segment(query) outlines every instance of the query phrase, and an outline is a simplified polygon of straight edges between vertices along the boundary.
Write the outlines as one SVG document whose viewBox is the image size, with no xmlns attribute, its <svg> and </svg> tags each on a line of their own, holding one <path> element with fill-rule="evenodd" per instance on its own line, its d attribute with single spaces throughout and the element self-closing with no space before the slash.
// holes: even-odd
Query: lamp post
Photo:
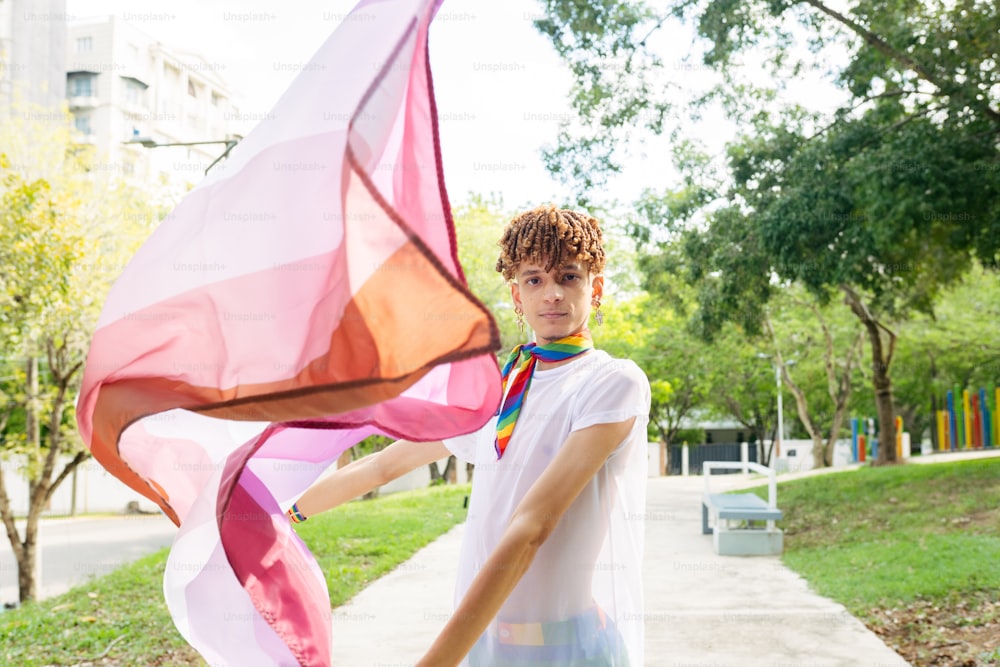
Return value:
<svg viewBox="0 0 1000 667">
<path fill-rule="evenodd" d="M 781 447 L 783 440 L 783 404 L 781 368 L 779 364 L 774 364 L 777 389 L 777 436 L 775 446 L 775 456 L 780 457 Z"/>
<path fill-rule="evenodd" d="M 136 144 L 148 148 L 207 145 L 218 144 L 225 144 L 226 147 L 223 153 L 219 156 L 207 166 L 204 172 L 207 175 L 210 169 L 215 166 L 218 162 L 227 157 L 234 146 L 239 142 L 242 137 L 235 134 L 233 138 L 222 140 L 215 140 L 188 142 L 165 142 L 161 143 L 149 137 L 137 136 L 123 143 L 135 145 Z"/>
<path fill-rule="evenodd" d="M 777 390 L 777 433 L 774 442 L 775 447 L 774 456 L 776 457 L 780 456 L 782 441 L 783 443 L 783 407 L 782 384 L 782 363 L 776 363 L 772 361 L 775 371 L 775 378 Z M 764 353 L 758 353 L 757 357 L 772 360 L 772 356 Z M 789 359 L 783 363 L 788 366 L 795 364 L 795 359 Z"/>
</svg>

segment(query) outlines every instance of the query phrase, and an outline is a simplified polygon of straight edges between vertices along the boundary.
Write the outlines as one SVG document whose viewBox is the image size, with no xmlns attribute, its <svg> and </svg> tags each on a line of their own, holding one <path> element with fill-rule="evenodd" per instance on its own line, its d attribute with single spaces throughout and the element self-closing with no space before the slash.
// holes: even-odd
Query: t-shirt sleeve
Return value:
<svg viewBox="0 0 1000 667">
<path fill-rule="evenodd" d="M 603 371 L 586 383 L 576 404 L 574 411 L 571 431 L 583 429 L 597 424 L 616 423 L 635 417 L 644 424 L 648 421 L 650 408 L 650 385 L 643 371 L 632 360 L 616 360 L 604 367 Z"/>
<path fill-rule="evenodd" d="M 477 463 L 476 453 L 483 447 L 491 445 L 492 441 L 491 434 L 495 434 L 495 419 L 491 419 L 477 431 L 442 440 L 445 446 L 458 459 L 464 462 Z"/>
</svg>

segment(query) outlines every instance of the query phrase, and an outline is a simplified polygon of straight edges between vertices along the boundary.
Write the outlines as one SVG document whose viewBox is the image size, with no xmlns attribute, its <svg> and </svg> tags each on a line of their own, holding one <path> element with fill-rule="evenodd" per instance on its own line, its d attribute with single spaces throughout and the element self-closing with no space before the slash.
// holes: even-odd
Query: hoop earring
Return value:
<svg viewBox="0 0 1000 667">
<path fill-rule="evenodd" d="M 515 313 L 517 326 L 520 333 L 524 333 L 524 327 L 523 310 L 519 307 L 515 307 Z"/>
<path fill-rule="evenodd" d="M 592 301 L 592 305 L 595 310 L 594 314 L 596 323 L 600 326 L 602 326 L 604 321 L 603 313 L 600 311 L 601 303 L 600 298 L 596 298 Z"/>
</svg>

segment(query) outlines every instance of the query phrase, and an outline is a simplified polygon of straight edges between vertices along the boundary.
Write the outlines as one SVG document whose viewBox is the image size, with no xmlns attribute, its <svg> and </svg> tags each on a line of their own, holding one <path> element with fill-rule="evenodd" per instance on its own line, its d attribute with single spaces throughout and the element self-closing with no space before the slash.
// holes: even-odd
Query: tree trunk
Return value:
<svg viewBox="0 0 1000 667">
<path fill-rule="evenodd" d="M 43 488 L 45 481 L 41 476 L 35 478 L 29 472 L 29 505 L 24 536 L 18 561 L 18 577 L 19 601 L 23 603 L 36 600 L 36 573 L 37 569 L 36 542 L 39 517 L 44 508 L 44 501 L 46 494 Z M 25 429 L 29 462 L 29 471 L 40 463 L 41 454 L 40 431 L 38 408 L 39 381 L 38 374 L 39 370 L 37 357 L 31 355 L 26 361 L 26 383 L 27 395 L 25 403 Z"/>
<path fill-rule="evenodd" d="M 660 474 L 666 475 L 670 473 L 670 450 L 672 439 L 672 435 L 669 429 L 664 427 L 659 420 L 653 419 L 653 422 L 659 432 L 661 437 L 660 441 L 663 449 L 663 453 L 661 457 L 663 462 L 663 469 Z"/>
<path fill-rule="evenodd" d="M 455 484 L 457 481 L 457 459 L 455 455 L 449 455 L 446 464 L 445 469 L 442 476 L 447 484 Z"/>
<path fill-rule="evenodd" d="M 48 343 L 49 370 L 58 390 L 51 404 L 48 428 L 48 451 L 42 456 L 40 425 L 39 390 L 39 367 L 37 357 L 31 356 L 26 361 L 25 431 L 26 435 L 29 477 L 28 509 L 23 541 L 19 537 L 10 507 L 4 480 L 0 473 L 0 511 L 18 563 L 18 577 L 19 597 L 21 603 L 36 600 L 37 588 L 36 582 L 38 559 L 37 543 L 40 517 L 50 501 L 53 493 L 88 455 L 85 451 L 78 452 L 59 474 L 55 475 L 57 460 L 62 447 L 61 426 L 71 379 L 82 366 L 82 361 L 67 367 L 65 363 L 65 346 L 56 348 L 50 339 Z"/>
<path fill-rule="evenodd" d="M 825 465 L 829 467 L 833 465 L 833 453 L 844 419 L 846 411 L 846 403 L 837 406 L 832 420 L 832 424 L 829 436 L 824 449 L 824 455 Z"/>
<path fill-rule="evenodd" d="M 40 461 L 40 431 L 38 409 L 38 395 L 39 391 L 38 376 L 38 358 L 33 356 L 26 359 L 26 384 L 25 417 L 25 430 L 28 456 L 29 460 L 29 469 Z M 30 487 L 34 482 L 29 473 L 29 495 L 34 490 Z"/>
<path fill-rule="evenodd" d="M 811 450 L 813 461 L 813 468 L 825 467 L 824 456 L 825 445 L 822 434 L 811 418 L 805 393 L 792 379 L 788 371 L 788 366 L 783 361 L 779 351 L 777 360 L 780 366 L 784 384 L 788 386 L 795 399 L 797 411 L 800 421 L 810 437 L 813 444 Z"/>
<path fill-rule="evenodd" d="M 22 544 L 21 557 L 18 561 L 18 580 L 19 600 L 21 604 L 37 599 L 36 583 L 37 563 L 37 537 L 38 521 L 36 516 L 33 522 L 29 516 L 28 525 L 25 530 L 25 537 Z"/>
<path fill-rule="evenodd" d="M 777 425 L 775 421 L 774 429 L 772 429 L 769 440 L 770 444 L 764 446 L 764 440 L 761 441 L 762 459 L 762 464 L 766 467 L 771 467 L 772 458 L 774 452 L 775 440 L 777 436 Z"/>
<path fill-rule="evenodd" d="M 4 475 L 4 467 L 0 464 L 0 515 L 4 523 L 9 542 L 18 564 L 20 581 L 21 563 L 25 562 L 23 545 L 15 523 L 14 517 L 6 487 L 6 481 Z"/>
<path fill-rule="evenodd" d="M 895 416 L 892 394 L 891 381 L 887 367 L 877 367 L 873 373 L 873 384 L 875 389 L 876 409 L 879 421 L 878 431 L 879 435 L 879 445 L 877 461 L 879 465 L 897 462 Z M 876 354 L 873 350 L 873 361 Z"/>
<path fill-rule="evenodd" d="M 474 464 L 470 462 L 466 462 L 466 474 L 467 476 L 466 480 L 469 484 L 473 481 L 474 471 Z"/>
<path fill-rule="evenodd" d="M 845 302 L 861 321 L 867 334 L 871 348 L 872 376 L 878 422 L 878 438 L 879 442 L 877 464 L 882 465 L 897 462 L 896 447 L 895 413 L 893 403 L 891 380 L 889 371 L 895 349 L 896 335 L 884 325 L 872 316 L 867 306 L 853 289 L 845 284 L 840 287 L 845 295 Z M 888 340 L 887 344 L 882 340 L 884 331 Z"/>
</svg>

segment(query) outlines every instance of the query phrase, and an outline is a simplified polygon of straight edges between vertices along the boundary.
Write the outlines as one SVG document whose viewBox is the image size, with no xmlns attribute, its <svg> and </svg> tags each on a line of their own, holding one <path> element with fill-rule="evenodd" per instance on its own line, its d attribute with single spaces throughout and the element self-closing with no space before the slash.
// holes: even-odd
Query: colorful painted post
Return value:
<svg viewBox="0 0 1000 667">
<path fill-rule="evenodd" d="M 972 432 L 970 397 L 968 389 L 962 390 L 962 402 L 964 434 L 962 441 L 964 448 L 968 449 L 972 447 Z"/>
<path fill-rule="evenodd" d="M 864 463 L 866 460 L 866 438 L 863 433 L 858 436 L 858 457 L 859 455 L 858 462 Z"/>
<path fill-rule="evenodd" d="M 1000 387 L 993 387 L 993 391 L 989 392 L 993 395 L 993 403 L 989 405 L 993 412 L 993 447 L 1000 447 Z"/>
<path fill-rule="evenodd" d="M 981 447 L 989 447 L 993 445 L 992 418 L 992 412 L 989 403 L 988 395 L 985 388 L 981 388 L 979 392 L 979 400 L 981 420 Z"/>
<path fill-rule="evenodd" d="M 946 394 L 948 410 L 950 418 L 950 447 L 952 451 L 957 450 L 958 444 L 958 422 L 955 403 L 955 393 L 950 390 Z"/>
<path fill-rule="evenodd" d="M 851 418 L 852 446 L 852 459 L 855 463 L 859 461 L 858 434 L 858 418 Z"/>
<path fill-rule="evenodd" d="M 949 413 L 945 410 L 939 410 L 936 414 L 936 427 L 938 435 L 938 451 L 944 451 L 950 448 L 949 431 Z"/>
<path fill-rule="evenodd" d="M 982 426 L 979 399 L 978 394 L 972 393 L 970 396 L 970 422 L 972 434 L 971 443 L 972 447 L 977 448 L 981 448 L 982 444 L 982 435 L 981 428 Z"/>
</svg>

